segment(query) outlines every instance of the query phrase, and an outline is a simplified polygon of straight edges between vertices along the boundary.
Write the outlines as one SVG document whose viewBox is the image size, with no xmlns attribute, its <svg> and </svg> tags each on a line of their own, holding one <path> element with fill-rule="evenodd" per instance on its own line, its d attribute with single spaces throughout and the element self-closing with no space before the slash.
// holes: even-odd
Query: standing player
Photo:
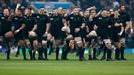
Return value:
<svg viewBox="0 0 134 75">
<path fill-rule="evenodd" d="M 61 38 L 62 40 L 61 33 L 61 29 L 63 26 L 63 20 L 62 15 L 57 13 L 58 12 L 57 9 L 55 9 L 53 10 L 53 14 L 54 15 L 50 16 L 51 27 L 50 28 L 50 32 L 54 38 L 54 45 L 56 49 L 56 60 L 59 60 L 59 56 L 58 58 L 59 54 L 59 50 L 62 43 L 62 42 Z"/>
<path fill-rule="evenodd" d="M 23 58 L 25 60 L 27 60 L 26 55 L 26 42 L 24 36 L 25 20 L 23 16 L 24 16 L 24 11 L 21 7 L 20 5 L 17 9 L 16 7 L 15 15 L 12 20 L 12 21 L 14 28 L 15 40 L 19 41 L 18 42 L 18 52 L 20 48 L 22 48 Z"/>
<path fill-rule="evenodd" d="M 39 15 L 36 16 L 37 22 L 37 26 L 38 24 L 36 32 L 38 36 L 37 37 L 38 41 L 40 45 L 40 47 L 38 51 L 39 52 L 39 56 L 38 59 L 42 60 L 43 58 L 42 53 L 43 52 L 45 56 L 45 60 L 48 60 L 47 55 L 47 35 L 49 31 L 50 24 L 50 20 L 48 16 L 47 17 L 47 12 L 44 8 L 40 8 L 39 11 Z M 42 50 L 43 50 L 44 51 L 42 51 Z"/>
<path fill-rule="evenodd" d="M 102 58 L 103 58 L 104 61 L 105 57 L 105 51 L 107 54 L 107 60 L 110 61 L 111 59 L 111 52 L 112 48 L 111 41 L 109 35 L 110 37 L 109 32 L 110 34 L 109 26 L 110 28 L 109 24 L 110 26 L 109 21 L 109 20 L 107 12 L 107 10 L 102 10 L 101 14 L 99 16 L 94 19 L 95 24 L 97 27 L 97 33 L 100 38 L 101 36 L 101 38 L 103 41 L 105 45 L 104 53 Z"/>
<path fill-rule="evenodd" d="M 11 37 L 12 39 L 14 35 L 12 31 L 11 30 L 12 23 L 11 20 L 11 13 L 9 9 L 7 8 L 3 8 L 2 15 L 3 16 L 0 16 L 1 30 L 0 36 L 3 36 L 5 45 L 7 50 L 7 60 L 11 59 L 10 58 L 10 45 Z"/>
<path fill-rule="evenodd" d="M 88 20 L 86 21 L 86 25 L 88 28 L 86 40 L 88 44 L 89 50 L 89 58 L 87 59 L 91 60 L 94 59 L 92 60 L 97 60 L 96 55 L 97 42 L 95 42 L 97 39 L 96 29 L 96 25 L 95 25 L 93 20 L 96 15 L 96 11 L 92 9 L 91 11 L 90 9 L 90 15 Z M 92 56 L 92 47 L 93 49 L 93 59 Z M 94 32 L 94 33 L 93 34 L 93 32 Z"/>
<path fill-rule="evenodd" d="M 70 34 L 70 29 L 68 25 L 67 24 L 66 20 L 67 16 L 68 16 L 67 11 L 64 7 L 62 10 L 62 14 L 63 20 L 64 25 L 61 30 L 62 34 L 61 33 L 62 39 L 62 43 L 63 41 L 64 46 L 62 50 L 62 55 L 61 59 L 64 60 L 68 60 L 67 56 L 71 49 L 73 49 L 73 42 L 73 40 L 71 44 L 70 39 L 71 41 L 72 37 Z M 70 47 L 71 45 L 72 47 L 72 48 Z"/>
<path fill-rule="evenodd" d="M 38 45 L 37 38 L 37 34 L 35 32 L 37 28 L 37 23 L 35 17 L 35 16 L 32 11 L 32 8 L 30 7 L 28 7 L 25 12 L 26 16 L 25 17 L 26 23 L 25 34 L 25 38 L 29 40 L 30 42 L 31 47 L 29 48 L 30 60 L 35 60 L 35 56 L 34 58 L 36 50 Z"/>
<path fill-rule="evenodd" d="M 122 22 L 121 23 L 122 19 L 118 16 L 120 15 L 118 11 L 116 11 L 118 10 L 114 11 L 114 15 L 113 20 L 110 20 L 113 22 L 112 31 L 112 40 L 114 43 L 115 49 L 116 47 L 115 54 L 115 58 L 116 60 L 120 60 L 119 55 L 120 57 L 120 53 L 121 49 L 120 51 L 121 47 L 120 39 L 124 31 L 124 28 Z"/>
<path fill-rule="evenodd" d="M 122 20 L 123 28 L 124 26 L 124 31 L 121 37 L 121 40 L 120 41 L 122 45 L 121 48 L 120 52 L 121 50 L 121 60 L 126 60 L 126 58 L 124 56 L 125 43 L 126 37 L 127 34 L 125 33 L 127 33 L 129 28 L 131 28 L 131 32 L 132 31 L 134 30 L 130 27 L 132 27 L 132 22 L 131 22 L 129 14 L 125 11 L 126 9 L 125 10 L 125 5 L 123 4 L 121 4 L 119 10 L 119 12 L 120 16 L 119 16 Z"/>
<path fill-rule="evenodd" d="M 84 51 L 83 46 L 81 35 L 81 29 L 85 27 L 84 20 L 83 22 L 83 18 L 80 14 L 79 16 L 79 9 L 78 8 L 74 8 L 73 11 L 73 13 L 67 17 L 67 23 L 70 27 L 72 37 L 73 35 L 74 40 L 76 43 L 78 47 L 79 60 L 82 61 L 84 60 L 83 55 L 84 55 Z"/>
</svg>

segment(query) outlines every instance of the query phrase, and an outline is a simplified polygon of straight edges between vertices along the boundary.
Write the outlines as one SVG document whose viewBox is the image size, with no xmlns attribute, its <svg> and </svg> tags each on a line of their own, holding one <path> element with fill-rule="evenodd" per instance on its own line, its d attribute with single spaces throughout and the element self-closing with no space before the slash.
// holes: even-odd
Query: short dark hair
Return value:
<svg viewBox="0 0 134 75">
<path fill-rule="evenodd" d="M 9 13 L 11 13 L 11 9 L 8 7 L 3 7 L 2 10 L 2 14 L 4 10 L 7 9 L 8 9 Z"/>
<path fill-rule="evenodd" d="M 7 7 L 2 7 L 2 11 L 4 11 L 4 9 L 8 9 L 9 11 L 9 8 Z"/>
<path fill-rule="evenodd" d="M 28 6 L 30 7 L 27 7 L 27 9 L 32 10 L 32 6 Z"/>
<path fill-rule="evenodd" d="M 126 6 L 125 5 L 123 2 L 121 5 L 120 3 L 119 10 L 122 6 Z"/>
</svg>

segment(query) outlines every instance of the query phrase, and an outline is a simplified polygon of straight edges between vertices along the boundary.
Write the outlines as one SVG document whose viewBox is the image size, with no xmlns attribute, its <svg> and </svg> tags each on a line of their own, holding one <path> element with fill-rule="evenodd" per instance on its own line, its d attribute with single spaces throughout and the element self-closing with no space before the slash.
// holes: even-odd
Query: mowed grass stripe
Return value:
<svg viewBox="0 0 134 75">
<path fill-rule="evenodd" d="M 1 54 L 2 55 L 2 59 L 0 55 L 0 74 L 3 75 L 25 75 L 23 74 L 30 75 L 42 75 L 40 74 L 49 75 L 117 75 L 134 75 L 134 54 L 128 54 L 125 56 L 129 59 L 126 61 L 85 61 L 81 62 L 76 59 L 78 58 L 74 56 L 76 55 L 71 55 L 69 56 L 70 60 L 68 61 L 56 61 L 54 60 L 55 56 L 54 54 L 51 56 L 50 57 L 51 60 L 47 61 L 28 61 L 24 61 L 20 58 L 22 57 L 20 55 L 19 58 L 15 58 L 14 60 L 14 55 L 12 55 L 12 59 L 7 61 L 8 60 L 4 59 L 5 57 L 5 55 Z"/>
</svg>

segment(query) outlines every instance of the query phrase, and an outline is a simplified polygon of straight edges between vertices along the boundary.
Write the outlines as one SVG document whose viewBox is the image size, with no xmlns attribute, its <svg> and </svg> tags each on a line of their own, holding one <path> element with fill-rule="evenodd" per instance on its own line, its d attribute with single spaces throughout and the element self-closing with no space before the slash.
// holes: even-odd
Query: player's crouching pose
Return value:
<svg viewBox="0 0 134 75">
<path fill-rule="evenodd" d="M 80 14 L 79 16 L 79 9 L 78 8 L 74 8 L 72 14 L 67 17 L 67 24 L 69 25 L 71 32 L 70 34 L 73 36 L 73 40 L 75 41 L 75 46 L 78 50 L 79 60 L 82 61 L 85 59 L 83 58 L 84 56 L 83 57 L 84 53 L 83 42 L 81 36 L 81 27 L 82 29 L 84 25 L 85 27 L 84 23 L 83 18 Z"/>
<path fill-rule="evenodd" d="M 50 25 L 50 20 L 48 16 L 47 17 L 47 12 L 44 8 L 40 8 L 39 10 L 39 14 L 37 15 L 36 16 L 37 24 L 37 28 L 36 32 L 38 36 L 37 37 L 37 38 L 39 45 L 38 44 L 39 48 L 38 51 L 39 55 L 38 56 L 38 60 L 48 60 L 47 55 L 47 38 L 51 39 L 50 38 L 52 37 L 47 37 L 50 35 L 48 33 Z M 44 59 L 42 54 L 44 53 L 45 58 Z"/>
</svg>

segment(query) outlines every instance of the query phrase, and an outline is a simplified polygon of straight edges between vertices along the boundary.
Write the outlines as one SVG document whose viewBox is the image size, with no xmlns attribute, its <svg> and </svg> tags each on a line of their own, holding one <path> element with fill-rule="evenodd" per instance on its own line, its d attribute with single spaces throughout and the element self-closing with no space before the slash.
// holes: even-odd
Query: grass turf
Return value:
<svg viewBox="0 0 134 75">
<path fill-rule="evenodd" d="M 11 55 L 11 60 L 6 60 L 5 57 L 6 57 L 5 54 L 1 53 L 0 54 L 0 75 L 42 75 L 40 74 L 47 75 L 117 75 L 134 75 L 134 54 L 126 54 L 126 57 L 129 59 L 126 61 L 81 61 L 83 62 L 78 61 L 78 57 L 75 57 L 75 54 L 69 54 L 69 57 L 67 57 L 71 60 L 65 61 L 61 61 L 63 60 L 57 61 L 55 59 L 55 55 L 53 54 L 50 56 L 49 57 L 50 60 L 46 61 L 32 61 L 28 60 L 26 61 L 22 60 L 21 55 L 17 58 L 14 57 L 14 54 Z M 87 59 L 87 54 L 86 57 Z"/>
</svg>

